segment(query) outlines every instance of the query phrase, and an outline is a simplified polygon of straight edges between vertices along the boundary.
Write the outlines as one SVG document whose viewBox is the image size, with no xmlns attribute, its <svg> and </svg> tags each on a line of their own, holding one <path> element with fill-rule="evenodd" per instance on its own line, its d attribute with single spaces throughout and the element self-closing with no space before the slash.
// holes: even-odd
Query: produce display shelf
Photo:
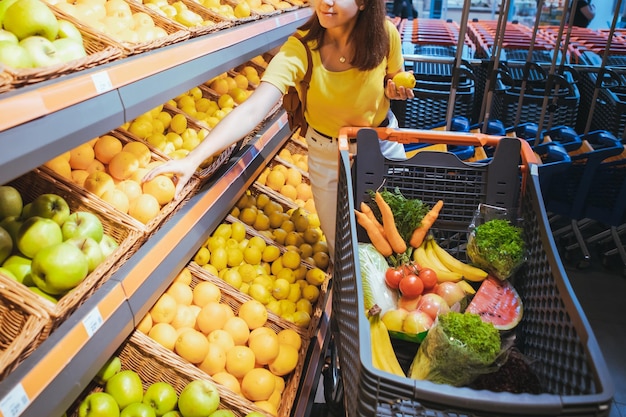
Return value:
<svg viewBox="0 0 626 417">
<path fill-rule="evenodd" d="M 0 145 L 5 151 L 0 154 L 0 183 L 5 183 L 42 164 L 52 157 L 78 146 L 97 132 L 104 133 L 114 129 L 154 107 L 206 81 L 211 73 L 215 75 L 228 70 L 246 60 L 277 46 L 311 14 L 311 10 L 305 8 L 259 20 L 247 25 L 241 25 L 119 60 L 56 79 L 39 83 L 4 93 L 0 96 Z"/>
</svg>

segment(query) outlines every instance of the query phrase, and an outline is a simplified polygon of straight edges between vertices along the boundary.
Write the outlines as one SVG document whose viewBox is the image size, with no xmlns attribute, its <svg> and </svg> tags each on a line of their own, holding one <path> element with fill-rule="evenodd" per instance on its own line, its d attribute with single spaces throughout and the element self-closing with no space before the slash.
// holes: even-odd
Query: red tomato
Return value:
<svg viewBox="0 0 626 417">
<path fill-rule="evenodd" d="M 424 285 L 424 289 L 430 289 L 434 287 L 437 283 L 437 275 L 435 271 L 429 268 L 422 268 L 419 272 L 418 276 L 422 281 Z"/>
<path fill-rule="evenodd" d="M 424 289 L 424 286 L 421 280 L 417 275 L 413 274 L 408 274 L 410 275 L 405 275 L 403 279 L 399 282 L 399 288 L 403 296 L 412 298 L 421 295 Z"/>
<path fill-rule="evenodd" d="M 385 281 L 388 286 L 393 289 L 399 289 L 399 284 L 401 280 L 404 276 L 403 270 L 397 268 L 393 268 L 389 267 L 385 274 Z"/>
</svg>

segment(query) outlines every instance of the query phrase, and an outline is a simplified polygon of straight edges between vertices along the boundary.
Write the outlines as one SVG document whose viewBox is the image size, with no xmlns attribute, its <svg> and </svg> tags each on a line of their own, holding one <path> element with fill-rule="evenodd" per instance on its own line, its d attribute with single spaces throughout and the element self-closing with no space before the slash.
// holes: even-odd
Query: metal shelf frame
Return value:
<svg viewBox="0 0 626 417">
<path fill-rule="evenodd" d="M 25 360 L 0 383 L 0 417 L 62 415 L 87 385 L 100 368 L 134 330 L 136 325 L 245 191 L 291 134 L 284 111 L 279 113 L 265 123 L 264 128 L 179 210 L 123 265 Z M 0 183 L 5 183 L 44 163 L 51 158 L 108 131 L 203 82 L 281 44 L 301 24 L 310 16 L 311 10 L 306 8 L 232 28 L 126 59 L 76 75 L 7 93 L 0 100 L 0 148 Z M 95 80 L 102 80 L 102 74 L 106 74 L 112 85 L 107 91 L 94 91 Z M 300 401 L 309 401 L 308 395 L 303 395 Z M 59 100 L 65 92 L 67 101 Z M 161 62 L 160 68 L 151 64 Z M 297 405 L 300 410 L 307 405 Z"/>
</svg>

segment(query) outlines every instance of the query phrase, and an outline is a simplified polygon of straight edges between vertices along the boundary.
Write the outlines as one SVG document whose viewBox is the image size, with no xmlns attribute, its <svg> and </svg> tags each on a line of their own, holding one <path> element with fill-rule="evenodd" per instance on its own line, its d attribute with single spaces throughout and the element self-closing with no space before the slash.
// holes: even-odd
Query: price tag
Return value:
<svg viewBox="0 0 626 417">
<path fill-rule="evenodd" d="M 13 388 L 0 402 L 0 411 L 3 417 L 16 417 L 20 415 L 26 408 L 29 405 L 30 401 L 21 383 Z"/>
<path fill-rule="evenodd" d="M 91 77 L 95 88 L 98 93 L 103 93 L 112 90 L 113 86 L 107 71 L 102 71 L 92 74 Z"/>
<path fill-rule="evenodd" d="M 103 323 L 103 319 L 100 313 L 98 307 L 92 309 L 88 315 L 84 318 L 82 322 L 87 332 L 89 337 L 93 336 L 94 333 L 101 327 Z"/>
</svg>

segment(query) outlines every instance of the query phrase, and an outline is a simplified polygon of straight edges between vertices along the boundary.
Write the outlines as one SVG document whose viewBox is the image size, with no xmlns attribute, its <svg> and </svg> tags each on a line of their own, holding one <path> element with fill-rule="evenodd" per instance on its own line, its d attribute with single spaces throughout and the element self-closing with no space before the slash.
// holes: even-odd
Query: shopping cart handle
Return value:
<svg viewBox="0 0 626 417">
<path fill-rule="evenodd" d="M 390 140 L 404 144 L 422 143 L 433 144 L 440 144 L 464 146 L 475 146 L 482 147 L 491 146 L 496 147 L 499 141 L 503 136 L 488 135 L 483 133 L 428 130 L 383 128 L 355 127 L 342 127 L 339 132 L 338 139 L 340 151 L 349 151 L 348 144 L 348 139 L 357 137 L 358 131 L 362 129 L 370 129 L 375 130 L 380 140 Z M 536 164 L 541 163 L 540 159 L 535 155 L 529 143 L 521 139 L 521 156 L 523 165 Z"/>
</svg>

